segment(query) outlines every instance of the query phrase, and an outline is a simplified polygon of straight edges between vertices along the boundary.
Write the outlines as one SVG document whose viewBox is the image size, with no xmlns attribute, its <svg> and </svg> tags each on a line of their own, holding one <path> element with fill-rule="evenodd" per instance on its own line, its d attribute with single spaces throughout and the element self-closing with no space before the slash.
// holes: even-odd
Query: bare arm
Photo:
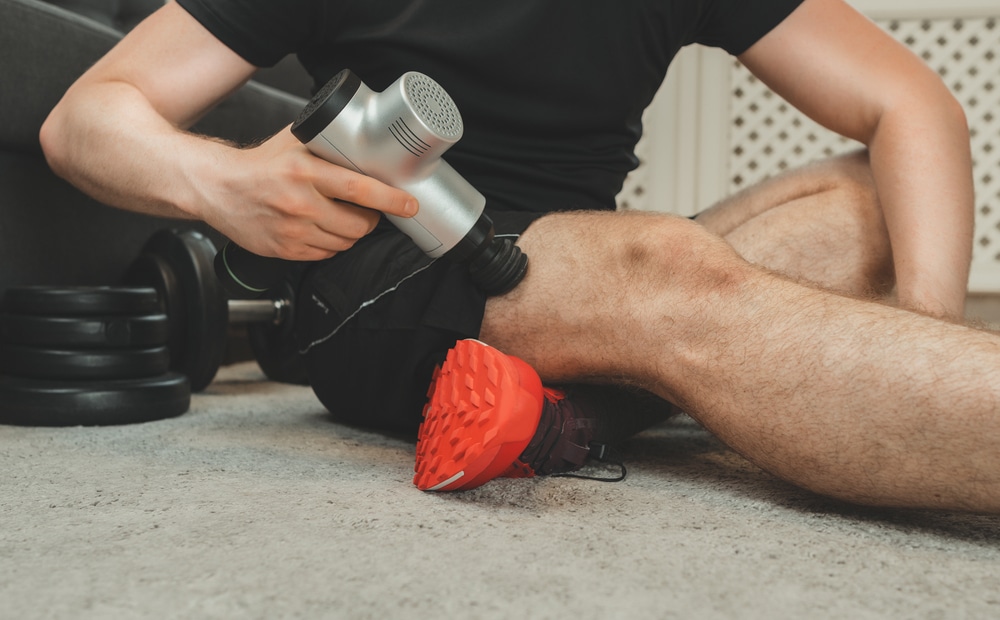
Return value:
<svg viewBox="0 0 1000 620">
<path fill-rule="evenodd" d="M 905 307 L 957 319 L 962 318 L 970 263 L 974 214 L 974 201 L 968 128 L 963 110 L 938 77 L 921 60 L 841 0 L 807 0 L 792 15 L 739 58 L 757 76 L 807 115 L 834 131 L 866 144 L 892 245 L 900 304 Z"/>
<path fill-rule="evenodd" d="M 43 125 L 39 140 L 53 170 L 100 201 L 122 208 L 156 215 L 202 220 L 252 252 L 298 260 L 318 260 L 348 248 L 375 226 L 379 211 L 412 216 L 417 204 L 408 194 L 310 155 L 287 128 L 257 147 L 244 149 L 185 131 L 197 119 L 249 79 L 256 69 L 216 39 L 182 8 L 170 2 L 137 27 L 71 87 Z"/>
</svg>

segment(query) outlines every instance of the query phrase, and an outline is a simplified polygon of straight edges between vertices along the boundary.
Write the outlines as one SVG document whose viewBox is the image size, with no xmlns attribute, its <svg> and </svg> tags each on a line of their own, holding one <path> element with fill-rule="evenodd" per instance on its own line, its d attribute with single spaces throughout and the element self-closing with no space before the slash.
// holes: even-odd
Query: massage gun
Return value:
<svg viewBox="0 0 1000 620">
<path fill-rule="evenodd" d="M 349 69 L 336 74 L 309 102 L 292 125 L 292 133 L 316 156 L 409 192 L 419 201 L 419 213 L 412 218 L 384 215 L 430 257 L 443 257 L 468 265 L 473 281 L 488 295 L 503 294 L 516 286 L 526 273 L 527 258 L 510 239 L 495 238 L 493 224 L 484 212 L 485 198 L 441 157 L 462 136 L 464 126 L 456 104 L 441 86 L 423 73 L 407 72 L 382 92 L 373 92 Z M 280 281 L 290 261 L 258 256 L 230 242 L 216 257 L 215 269 L 226 290 L 235 298 L 257 297 Z"/>
</svg>

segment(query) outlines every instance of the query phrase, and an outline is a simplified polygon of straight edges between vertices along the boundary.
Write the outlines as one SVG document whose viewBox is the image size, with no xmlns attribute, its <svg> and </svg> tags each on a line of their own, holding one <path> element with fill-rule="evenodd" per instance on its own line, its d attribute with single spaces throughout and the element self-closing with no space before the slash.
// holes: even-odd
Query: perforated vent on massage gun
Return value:
<svg viewBox="0 0 1000 620">
<path fill-rule="evenodd" d="M 458 140 L 463 132 L 463 123 L 457 107 L 453 100 L 439 84 L 425 75 L 413 72 L 406 77 L 403 84 L 407 97 L 413 105 L 415 112 L 428 128 L 443 138 Z"/>
</svg>

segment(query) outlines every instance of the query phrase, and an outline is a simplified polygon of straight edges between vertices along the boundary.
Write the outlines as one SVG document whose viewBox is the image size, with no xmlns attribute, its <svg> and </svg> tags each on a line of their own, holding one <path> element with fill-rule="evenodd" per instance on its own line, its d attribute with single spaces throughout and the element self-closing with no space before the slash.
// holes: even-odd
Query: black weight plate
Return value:
<svg viewBox="0 0 1000 620">
<path fill-rule="evenodd" d="M 3 309 L 9 313 L 27 315 L 45 315 L 78 317 L 83 316 L 122 315 L 143 315 L 159 313 L 159 305 L 155 289 L 144 287 L 79 286 L 72 287 L 26 286 L 6 289 L 3 299 Z"/>
<path fill-rule="evenodd" d="M 39 379 L 84 380 L 111 380 L 153 377 L 166 373 L 169 368 L 169 354 L 166 347 L 115 350 L 101 349 L 78 350 L 48 349 L 0 343 L 0 373 L 17 377 Z"/>
<path fill-rule="evenodd" d="M 0 341 L 16 344 L 72 349 L 79 348 L 131 348 L 167 345 L 168 323 L 166 314 L 154 314 L 143 316 L 65 317 L 8 314 L 0 316 Z"/>
<path fill-rule="evenodd" d="M 215 247 L 210 239 L 195 231 L 160 230 L 145 243 L 142 253 L 158 257 L 167 264 L 176 280 L 184 326 L 182 341 L 177 355 L 171 359 L 171 369 L 189 376 L 192 392 L 201 391 L 211 383 L 224 357 L 228 327 L 228 308 L 226 298 L 214 272 Z"/>
<path fill-rule="evenodd" d="M 168 373 L 158 377 L 143 379 L 97 382 L 44 381 L 0 376 L 0 424 L 36 426 L 96 426 L 138 423 L 174 417 L 185 413 L 190 407 L 190 386 L 187 378 L 178 373 Z"/>
<path fill-rule="evenodd" d="M 183 295 L 176 277 L 166 260 L 151 254 L 140 254 L 130 265 L 124 276 L 124 282 L 129 285 L 153 287 L 157 291 L 161 312 L 165 313 L 169 321 L 167 344 L 170 354 L 171 360 L 182 360 L 186 330 L 184 315 Z"/>
<path fill-rule="evenodd" d="M 272 322 L 260 322 L 248 323 L 246 327 L 249 344 L 257 362 L 266 376 L 272 381 L 308 386 L 309 382 L 305 369 L 305 365 L 294 337 L 294 307 L 285 308 L 285 315 L 283 321 L 276 325 Z M 270 292 L 292 303 L 296 292 L 290 282 L 284 281 Z"/>
</svg>

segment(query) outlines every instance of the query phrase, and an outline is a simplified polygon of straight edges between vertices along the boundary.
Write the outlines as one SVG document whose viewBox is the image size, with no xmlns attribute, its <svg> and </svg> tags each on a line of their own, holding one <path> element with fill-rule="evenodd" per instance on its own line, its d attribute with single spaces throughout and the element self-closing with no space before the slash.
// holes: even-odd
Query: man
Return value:
<svg viewBox="0 0 1000 620">
<path fill-rule="evenodd" d="M 42 144 L 55 170 L 106 203 L 152 213 L 202 219 L 252 252 L 298 260 L 323 260 L 302 277 L 297 314 L 312 385 L 325 406 L 349 419 L 378 426 L 414 428 L 432 371 L 452 347 L 435 381 L 418 444 L 416 484 L 424 489 L 469 489 L 496 476 L 559 472 L 577 468 L 592 446 L 682 408 L 752 461 L 793 483 L 846 500 L 892 505 L 998 510 L 1000 341 L 990 335 L 893 307 L 840 296 L 797 280 L 853 295 L 886 293 L 894 278 L 900 307 L 956 320 L 962 313 L 971 242 L 972 196 L 968 138 L 963 112 L 932 71 L 840 0 L 590 3 L 523 0 L 487 6 L 459 2 L 285 3 L 181 0 L 156 12 L 73 86 L 42 128 Z M 387 225 L 374 229 L 379 212 L 411 216 L 419 206 L 405 194 L 312 157 L 286 130 L 254 148 L 239 149 L 182 131 L 261 67 L 295 51 L 319 83 L 348 66 L 378 91 L 406 70 L 423 71 L 442 84 L 461 108 L 468 130 L 448 161 L 485 194 L 499 234 L 515 235 L 531 262 L 526 279 L 509 294 L 485 300 L 460 266 L 430 260 Z M 611 212 L 614 196 L 631 166 L 640 117 L 678 48 L 691 42 L 722 46 L 809 116 L 867 145 L 867 151 L 782 176 L 699 215 L 698 223 L 670 216 Z M 565 391 L 542 387 L 541 382 L 568 384 Z"/>
</svg>

